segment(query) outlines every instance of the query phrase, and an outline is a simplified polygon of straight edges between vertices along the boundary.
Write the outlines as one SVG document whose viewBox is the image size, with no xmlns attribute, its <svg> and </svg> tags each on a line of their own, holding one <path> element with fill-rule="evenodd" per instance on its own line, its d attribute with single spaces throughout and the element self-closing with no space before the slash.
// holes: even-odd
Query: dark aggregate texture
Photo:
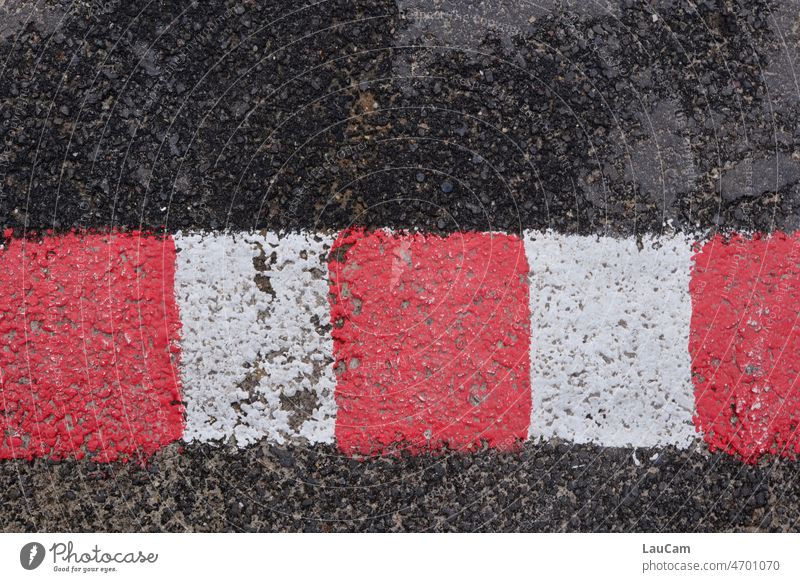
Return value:
<svg viewBox="0 0 800 582">
<path fill-rule="evenodd" d="M 517 453 L 482 452 L 477 454 L 384 458 L 366 461 L 350 460 L 329 447 L 287 449 L 264 445 L 241 450 L 207 446 L 171 446 L 156 455 L 148 465 L 34 461 L 0 464 L 0 511 L 4 531 L 275 531 L 571 531 L 594 532 L 619 531 L 795 531 L 798 527 L 800 465 L 787 462 L 765 462 L 754 467 L 724 454 L 709 455 L 701 445 L 682 452 L 670 448 L 626 450 L 554 442 L 545 444 L 529 443 Z"/>
<path fill-rule="evenodd" d="M 676 229 L 687 231 L 798 229 L 800 221 L 800 0 L 511 1 L 327 0 L 311 3 L 282 0 L 87 2 L 6 0 L 0 7 L 0 224 L 14 232 L 112 227 L 155 230 L 334 229 L 354 225 L 419 229 L 427 231 L 553 229 L 560 232 L 628 236 Z M 799 463 L 766 458 L 754 467 L 723 453 L 709 455 L 701 444 L 689 450 L 625 450 L 552 442 L 526 444 L 521 452 L 350 460 L 328 447 L 280 449 L 266 444 L 242 450 L 202 445 L 170 445 L 145 466 L 74 461 L 0 461 L 0 531 L 797 531 L 800 514 Z"/>
<path fill-rule="evenodd" d="M 276 1 L 209 2 L 6 2 L 1 9 L 0 128 L 4 139 L 0 170 L 0 220 L 5 226 L 30 229 L 115 226 L 177 229 L 339 228 L 352 224 L 437 230 L 551 228 L 564 232 L 624 234 L 681 230 L 796 228 L 800 201 L 800 75 L 795 66 L 800 36 L 798 0 L 568 2 L 327 0 L 308 5 Z"/>
</svg>

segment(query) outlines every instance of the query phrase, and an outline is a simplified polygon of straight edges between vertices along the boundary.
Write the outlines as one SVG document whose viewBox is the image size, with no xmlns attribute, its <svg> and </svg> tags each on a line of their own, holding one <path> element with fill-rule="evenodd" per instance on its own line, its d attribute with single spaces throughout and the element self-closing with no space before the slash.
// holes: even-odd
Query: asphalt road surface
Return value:
<svg viewBox="0 0 800 582">
<path fill-rule="evenodd" d="M 552 230 L 557 233 L 637 238 L 681 232 L 707 237 L 718 231 L 795 231 L 800 225 L 800 4 L 795 0 L 607 2 L 446 1 L 194 2 L 4 1 L 0 8 L 0 221 L 9 236 L 88 229 L 152 230 L 158 232 L 288 230 L 331 232 L 352 226 L 404 228 L 432 232 Z M 384 456 L 363 461 L 346 457 L 332 445 L 297 446 L 172 443 L 144 463 L 8 459 L 0 461 L 0 530 L 18 531 L 796 531 L 800 517 L 800 464 L 768 454 L 751 464 L 724 452 L 710 452 L 700 439 L 686 449 L 605 447 L 549 439 L 525 444 L 521 450 Z"/>
</svg>

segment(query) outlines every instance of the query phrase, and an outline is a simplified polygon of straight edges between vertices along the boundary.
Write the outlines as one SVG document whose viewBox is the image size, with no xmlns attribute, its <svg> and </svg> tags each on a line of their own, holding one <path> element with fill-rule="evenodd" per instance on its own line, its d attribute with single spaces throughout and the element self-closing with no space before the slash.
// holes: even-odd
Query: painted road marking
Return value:
<svg viewBox="0 0 800 582">
<path fill-rule="evenodd" d="M 333 442 L 335 417 L 332 345 L 329 320 L 327 258 L 333 237 L 307 233 L 283 234 L 270 233 L 229 235 L 193 234 L 175 236 L 178 251 L 177 294 L 183 325 L 183 374 L 187 415 L 186 440 L 210 441 L 231 439 L 242 447 L 265 438 L 280 444 L 288 442 Z"/>
<path fill-rule="evenodd" d="M 385 231 L 365 232 L 344 232 L 335 243 L 330 264 L 333 333 L 337 380 L 336 395 L 338 406 L 336 438 L 339 449 L 348 454 L 379 455 L 400 447 L 415 452 L 446 447 L 452 450 L 476 450 L 483 445 L 508 449 L 526 439 L 530 413 L 528 267 L 521 239 L 505 234 L 459 233 L 446 237 L 422 234 L 393 234 Z"/>
<path fill-rule="evenodd" d="M 0 400 L 3 412 L 0 416 L 0 458 L 66 457 L 90 455 L 103 462 L 151 454 L 161 446 L 180 438 L 184 429 L 177 367 L 179 322 L 173 287 L 175 253 L 172 239 L 138 235 L 70 234 L 38 240 L 7 239 L 0 256 Z"/>
<path fill-rule="evenodd" d="M 690 237 L 679 235 L 632 240 L 526 232 L 522 238 L 498 233 L 459 233 L 448 236 L 352 231 L 340 234 L 178 234 L 166 237 L 135 234 L 71 234 L 25 239 L 7 237 L 0 253 L 0 382 L 2 402 L 0 458 L 89 456 L 101 461 L 136 458 L 177 439 L 248 445 L 262 440 L 300 445 L 335 442 L 346 454 L 367 455 L 399 450 L 510 448 L 524 438 L 560 438 L 609 446 L 689 446 L 699 430 L 709 445 L 753 462 L 766 452 L 794 457 L 800 450 L 797 431 L 800 403 L 795 378 L 800 366 L 800 341 L 795 330 L 800 279 L 798 235 L 717 238 L 695 248 Z"/>
<path fill-rule="evenodd" d="M 681 236 L 642 239 L 640 250 L 635 240 L 528 232 L 524 241 L 531 266 L 532 360 L 533 405 L 530 432 L 532 438 L 558 437 L 579 443 L 595 443 L 618 447 L 688 446 L 696 436 L 692 421 L 693 395 L 687 350 L 691 309 L 688 289 L 691 260 L 691 240 Z"/>
<path fill-rule="evenodd" d="M 778 233 L 773 236 L 748 238 L 735 236 L 728 243 L 718 236 L 702 246 L 696 257 L 696 266 L 691 284 L 693 308 L 690 350 L 693 360 L 692 371 L 696 390 L 697 422 L 712 450 L 719 449 L 737 453 L 748 460 L 755 460 L 764 453 L 795 455 L 800 451 L 800 388 L 796 380 L 800 369 L 800 337 L 798 333 L 800 296 L 800 236 Z"/>
</svg>

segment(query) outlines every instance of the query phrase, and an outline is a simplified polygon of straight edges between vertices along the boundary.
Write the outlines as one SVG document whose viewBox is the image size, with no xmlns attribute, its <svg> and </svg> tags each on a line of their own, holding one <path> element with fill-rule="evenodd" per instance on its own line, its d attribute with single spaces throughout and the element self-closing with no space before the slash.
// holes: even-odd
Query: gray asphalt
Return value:
<svg viewBox="0 0 800 582">
<path fill-rule="evenodd" d="M 331 447 L 285 449 L 263 445 L 243 450 L 204 446 L 169 446 L 144 467 L 134 464 L 101 465 L 88 462 L 17 462 L 0 464 L 0 513 L 5 531 L 376 531 L 661 531 L 790 531 L 798 528 L 800 494 L 798 465 L 780 461 L 751 466 L 723 454 L 709 455 L 702 445 L 688 451 L 641 449 L 635 451 L 563 443 L 529 444 L 519 453 L 482 452 L 474 455 L 453 454 L 358 461 L 344 457 Z"/>
<path fill-rule="evenodd" d="M 800 1 L 535 2 L 322 1 L 310 7 L 283 2 L 47 2 L 5 1 L 0 10 L 0 225 L 17 235 L 45 229 L 99 228 L 210 229 L 330 229 L 351 225 L 405 227 L 434 231 L 552 229 L 562 232 L 637 235 L 672 229 L 697 231 L 797 229 L 800 219 Z M 753 467 L 725 454 L 708 455 L 701 445 L 690 451 L 633 451 L 546 442 L 526 445 L 523 452 L 351 461 L 324 447 L 284 450 L 262 446 L 242 451 L 193 445 L 168 447 L 148 465 L 0 461 L 0 530 L 42 530 L 198 531 L 249 530 L 667 531 L 796 530 L 800 511 L 796 464 L 770 458 Z"/>
</svg>

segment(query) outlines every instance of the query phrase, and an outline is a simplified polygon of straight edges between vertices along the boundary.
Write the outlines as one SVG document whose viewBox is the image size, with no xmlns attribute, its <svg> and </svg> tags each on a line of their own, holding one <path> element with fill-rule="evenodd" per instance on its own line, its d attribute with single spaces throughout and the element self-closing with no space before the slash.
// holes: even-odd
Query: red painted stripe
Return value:
<svg viewBox="0 0 800 582">
<path fill-rule="evenodd" d="M 445 238 L 421 234 L 392 235 L 386 232 L 347 231 L 340 235 L 332 250 L 330 263 L 331 301 L 338 408 L 336 433 L 339 449 L 348 454 L 371 455 L 406 449 L 414 453 L 445 448 L 474 450 L 484 445 L 509 449 L 527 437 L 531 407 L 529 350 L 530 332 L 528 269 L 523 243 L 516 237 L 502 234 L 459 233 Z"/>
<path fill-rule="evenodd" d="M 173 291 L 175 249 L 172 239 L 135 234 L 72 234 L 36 240 L 9 239 L 0 254 L 0 361 L 3 413 L 0 419 L 0 458 L 91 456 L 100 461 L 126 460 L 150 452 L 180 437 L 184 426 L 177 371 L 179 319 Z"/>
<path fill-rule="evenodd" d="M 740 455 L 751 463 L 766 453 L 794 457 L 800 450 L 800 390 L 797 379 L 800 368 L 800 337 L 798 333 L 800 297 L 800 249 L 798 235 L 777 234 L 767 237 L 757 235 L 751 239 L 736 235 L 728 241 L 718 236 L 704 245 L 694 257 L 695 263 L 690 288 L 693 308 L 690 339 L 690 349 L 696 400 L 696 423 L 712 450 L 720 449 Z"/>
</svg>

